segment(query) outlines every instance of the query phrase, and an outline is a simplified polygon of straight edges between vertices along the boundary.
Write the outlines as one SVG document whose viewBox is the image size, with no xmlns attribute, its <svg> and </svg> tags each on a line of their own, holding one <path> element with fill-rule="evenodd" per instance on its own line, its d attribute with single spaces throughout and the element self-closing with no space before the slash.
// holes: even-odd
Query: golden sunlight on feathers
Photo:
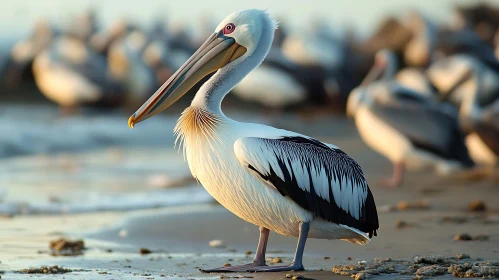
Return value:
<svg viewBox="0 0 499 280">
<path fill-rule="evenodd" d="M 197 140 L 209 140 L 217 138 L 216 129 L 220 124 L 220 119 L 216 115 L 209 112 L 204 109 L 193 107 L 186 108 L 177 122 L 174 130 L 177 137 L 176 143 L 180 140 L 179 144 L 185 148 L 184 142 L 193 142 Z"/>
</svg>

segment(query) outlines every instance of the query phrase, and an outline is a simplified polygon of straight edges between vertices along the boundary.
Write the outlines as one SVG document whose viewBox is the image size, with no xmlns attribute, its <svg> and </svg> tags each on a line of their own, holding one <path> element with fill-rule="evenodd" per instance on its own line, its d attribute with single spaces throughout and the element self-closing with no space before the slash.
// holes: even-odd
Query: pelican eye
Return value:
<svg viewBox="0 0 499 280">
<path fill-rule="evenodd" d="M 223 30 L 223 34 L 226 35 L 232 33 L 235 29 L 236 28 L 234 24 L 232 23 L 230 23 L 226 25 Z"/>
</svg>

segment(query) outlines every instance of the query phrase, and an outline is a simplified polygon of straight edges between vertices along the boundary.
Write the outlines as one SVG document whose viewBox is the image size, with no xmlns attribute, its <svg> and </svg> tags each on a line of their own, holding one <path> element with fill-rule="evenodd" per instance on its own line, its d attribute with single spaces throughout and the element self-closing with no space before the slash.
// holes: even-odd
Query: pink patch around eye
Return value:
<svg viewBox="0 0 499 280">
<path fill-rule="evenodd" d="M 223 29 L 223 34 L 226 35 L 232 33 L 235 29 L 236 28 L 234 24 L 232 23 L 230 23 L 226 25 Z"/>
</svg>

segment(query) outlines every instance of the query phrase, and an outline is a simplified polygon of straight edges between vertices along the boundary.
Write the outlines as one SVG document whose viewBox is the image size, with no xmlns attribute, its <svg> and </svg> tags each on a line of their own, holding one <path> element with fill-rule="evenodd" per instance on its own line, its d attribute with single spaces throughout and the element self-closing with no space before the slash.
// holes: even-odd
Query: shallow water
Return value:
<svg viewBox="0 0 499 280">
<path fill-rule="evenodd" d="M 57 108 L 48 106 L 9 105 L 1 107 L 0 125 L 2 132 L 0 139 L 0 214 L 53 214 L 104 211 L 118 211 L 210 202 L 212 198 L 192 178 L 182 155 L 174 147 L 174 136 L 172 132 L 177 116 L 159 116 L 140 124 L 139 128 L 131 130 L 127 127 L 127 115 L 118 111 L 104 114 L 87 112 L 83 115 L 61 117 Z"/>
<path fill-rule="evenodd" d="M 174 137 L 172 132 L 177 116 L 166 116 L 162 115 L 140 124 L 140 130 L 130 130 L 127 125 L 128 115 L 118 111 L 106 113 L 87 112 L 83 115 L 78 115 L 62 117 L 56 107 L 50 106 L 5 105 L 0 107 L 1 116 L 0 125 L 2 132 L 0 139 L 0 157 L 13 156 L 31 154 L 84 151 L 112 146 L 160 146 L 171 147 Z"/>
<path fill-rule="evenodd" d="M 101 211 L 109 211 L 128 210 L 210 202 L 212 199 L 203 188 L 191 179 L 190 173 L 181 155 L 175 149 L 130 149 L 124 150 L 117 148 L 70 154 L 46 155 L 34 155 L 0 160 L 0 214 L 56 214 Z"/>
</svg>

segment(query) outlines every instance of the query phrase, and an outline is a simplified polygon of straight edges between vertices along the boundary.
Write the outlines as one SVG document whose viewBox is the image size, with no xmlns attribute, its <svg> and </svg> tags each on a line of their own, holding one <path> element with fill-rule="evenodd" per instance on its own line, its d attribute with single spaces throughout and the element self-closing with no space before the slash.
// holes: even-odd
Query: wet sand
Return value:
<svg viewBox="0 0 499 280">
<path fill-rule="evenodd" d="M 25 279 L 29 276 L 15 272 L 21 269 L 46 265 L 58 265 L 75 270 L 67 274 L 47 275 L 36 275 L 37 279 L 129 279 L 220 279 L 221 274 L 201 274 L 198 269 L 220 266 L 225 263 L 240 264 L 250 261 L 253 256 L 244 254 L 249 250 L 254 252 L 258 236 L 258 228 L 241 220 L 215 203 L 193 206 L 187 206 L 120 212 L 100 212 L 83 214 L 0 217 L 0 271 L 5 271 L 1 279 Z M 430 172 L 409 173 L 403 187 L 395 189 L 381 187 L 375 182 L 392 171 L 388 161 L 368 149 L 359 139 L 351 122 L 342 119 L 336 122 L 320 119 L 311 124 L 297 120 L 293 126 L 294 130 L 314 136 L 321 140 L 335 144 L 355 158 L 364 169 L 377 203 L 380 219 L 380 228 L 378 235 L 368 245 L 360 246 L 340 241 L 316 240 L 311 239 L 307 242 L 304 264 L 307 269 L 304 273 L 290 273 L 314 279 L 350 279 L 349 277 L 336 275 L 330 271 L 333 266 L 341 264 L 356 264 L 360 261 L 378 258 L 402 258 L 411 259 L 415 256 L 428 255 L 440 255 L 453 258 L 459 253 L 466 253 L 472 257 L 487 260 L 499 260 L 499 185 L 497 179 L 489 178 L 478 181 L 465 181 L 456 177 L 442 178 Z M 62 236 L 84 239 L 87 249 L 82 257 L 53 257 L 48 254 L 48 243 Z M 296 243 L 295 238 L 270 234 L 268 257 L 280 257 L 284 263 L 289 262 L 292 258 Z M 285 279 L 285 273 L 239 273 L 226 275 L 230 277 L 250 276 L 256 279 Z M 399 201 L 413 202 L 422 200 L 427 202 L 427 209 L 392 210 Z M 470 236 L 487 235 L 490 239 L 483 241 L 456 241 L 453 236 L 467 232 Z M 468 212 L 468 204 L 474 200 L 482 200 L 488 208 L 485 212 L 475 213 Z M 209 246 L 209 240 L 224 240 L 225 248 L 213 248 Z M 291 120 L 284 122 L 274 119 L 275 125 L 290 129 Z M 140 255 L 140 247 L 152 250 L 152 254 Z M 412 279 L 412 275 L 400 276 L 396 279 Z M 396 228 L 397 224 L 406 224 L 406 228 Z M 381 278 L 393 278 L 393 274 Z"/>
</svg>

